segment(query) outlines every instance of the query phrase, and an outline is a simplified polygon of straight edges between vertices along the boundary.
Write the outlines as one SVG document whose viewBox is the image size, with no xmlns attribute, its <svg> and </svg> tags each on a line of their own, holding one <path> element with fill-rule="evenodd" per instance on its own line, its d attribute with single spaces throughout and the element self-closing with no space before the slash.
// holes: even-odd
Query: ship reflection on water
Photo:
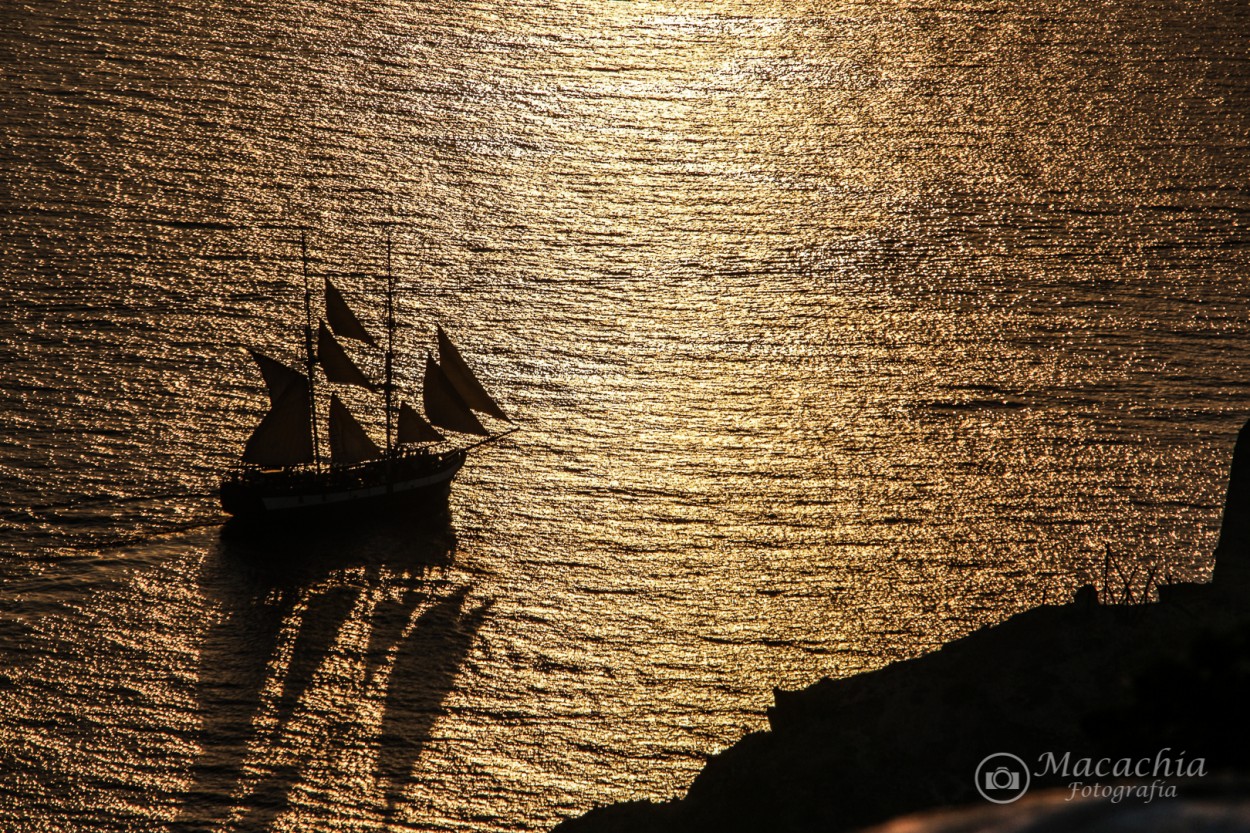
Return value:
<svg viewBox="0 0 1250 833">
<path fill-rule="evenodd" d="M 211 558 L 239 576 L 221 600 L 221 613 L 203 638 L 196 696 L 202 721 L 180 828 L 203 829 L 205 825 L 244 830 L 305 829 L 348 817 L 402 822 L 414 804 L 412 789 L 423 749 L 493 602 L 476 596 L 470 583 L 440 577 L 456 552 L 457 538 L 446 516 L 437 524 L 372 524 L 368 529 L 319 527 L 310 531 L 224 536 Z"/>
</svg>

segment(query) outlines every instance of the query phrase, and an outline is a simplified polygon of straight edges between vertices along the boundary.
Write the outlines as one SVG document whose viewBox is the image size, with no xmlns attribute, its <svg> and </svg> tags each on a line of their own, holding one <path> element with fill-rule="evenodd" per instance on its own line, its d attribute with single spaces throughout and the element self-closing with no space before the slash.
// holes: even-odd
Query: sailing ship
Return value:
<svg viewBox="0 0 1250 833">
<path fill-rule="evenodd" d="M 383 382 L 374 384 L 338 340 L 352 340 L 375 350 L 381 349 L 328 276 L 324 280 L 324 315 L 314 334 L 312 292 L 309 281 L 306 238 L 301 237 L 304 284 L 304 368 L 302 372 L 258 351 L 250 350 L 268 390 L 271 407 L 247 440 L 240 465 L 223 477 L 220 486 L 221 507 L 236 519 L 247 521 L 336 516 L 375 510 L 415 513 L 422 517 L 445 511 L 452 481 L 472 449 L 512 433 L 515 429 L 491 434 L 477 414 L 510 423 L 510 419 L 486 391 L 441 326 L 437 327 L 438 360 L 427 353 L 422 388 L 423 416 L 407 402 L 396 403 L 394 376 L 394 279 L 391 267 L 391 240 L 387 237 L 386 337 Z M 335 391 L 330 393 L 328 408 L 328 459 L 321 453 L 318 425 L 318 367 L 329 384 L 361 387 L 382 395 L 385 418 L 385 446 L 378 445 Z M 440 430 L 484 438 L 464 445 L 448 439 Z"/>
</svg>

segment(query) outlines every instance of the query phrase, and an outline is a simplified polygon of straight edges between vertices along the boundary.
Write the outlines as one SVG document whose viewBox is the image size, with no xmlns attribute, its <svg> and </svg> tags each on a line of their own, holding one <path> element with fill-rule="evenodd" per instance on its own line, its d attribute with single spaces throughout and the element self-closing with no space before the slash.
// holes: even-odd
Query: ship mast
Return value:
<svg viewBox="0 0 1250 833">
<path fill-rule="evenodd" d="M 386 452 L 389 460 L 393 452 L 393 365 L 394 351 L 393 346 L 395 326 L 394 311 L 394 278 L 392 268 L 392 228 L 388 223 L 387 230 L 387 282 L 386 309 L 387 345 L 385 359 L 385 379 L 384 386 L 385 400 Z"/>
<path fill-rule="evenodd" d="M 312 332 L 312 302 L 308 271 L 308 257 L 306 239 L 306 230 L 301 229 L 301 248 L 304 290 L 305 323 L 304 329 L 309 397 L 314 465 L 319 471 L 320 461 L 315 386 L 315 356 Z"/>
</svg>

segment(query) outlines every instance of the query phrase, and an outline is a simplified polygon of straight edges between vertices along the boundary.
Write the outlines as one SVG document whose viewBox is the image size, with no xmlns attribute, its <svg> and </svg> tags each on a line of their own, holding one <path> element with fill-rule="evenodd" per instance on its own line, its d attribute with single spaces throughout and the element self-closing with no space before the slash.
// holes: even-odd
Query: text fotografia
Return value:
<svg viewBox="0 0 1250 833">
<path fill-rule="evenodd" d="M 1118 803 L 1127 798 L 1139 799 L 1148 804 L 1156 798 L 1175 798 L 1177 794 L 1176 784 L 1168 784 L 1161 780 L 1156 780 L 1150 784 L 1128 785 L 1124 784 L 1112 785 L 1098 783 L 1088 784 L 1081 782 L 1073 782 L 1067 786 L 1070 792 L 1065 800 L 1070 801 L 1076 798 L 1097 798 L 1108 799 L 1113 803 Z"/>
<path fill-rule="evenodd" d="M 1197 778 L 1206 776 L 1206 762 L 1204 758 L 1186 758 L 1184 751 L 1172 755 L 1172 748 L 1164 748 L 1151 757 L 1101 758 L 1085 757 L 1073 758 L 1070 752 L 1059 756 L 1052 752 L 1040 754 L 1036 767 L 1031 769 L 1022 759 L 1009 753 L 995 753 L 988 756 L 979 765 L 975 774 L 975 784 L 978 791 L 987 801 L 1002 804 L 1014 802 L 1025 794 L 1033 777 L 1061 779 L 1067 783 L 1069 801 L 1079 797 L 1109 799 L 1113 804 L 1131 798 L 1148 803 L 1157 798 L 1174 798 L 1178 787 L 1163 780 L 1170 778 Z M 1135 780 L 1151 779 L 1151 783 L 1131 784 L 1105 784 L 1097 779 Z"/>
</svg>

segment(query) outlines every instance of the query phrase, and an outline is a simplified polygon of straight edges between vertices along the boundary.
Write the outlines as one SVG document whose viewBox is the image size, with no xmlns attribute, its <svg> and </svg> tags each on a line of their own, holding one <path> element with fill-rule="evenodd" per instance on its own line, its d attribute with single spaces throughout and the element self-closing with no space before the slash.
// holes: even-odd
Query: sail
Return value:
<svg viewBox="0 0 1250 833">
<path fill-rule="evenodd" d="M 470 410 L 442 369 L 431 357 L 427 356 L 427 362 L 424 378 L 423 405 L 430 422 L 436 426 L 459 432 L 488 436 L 490 435 Z"/>
<path fill-rule="evenodd" d="M 318 359 L 328 379 L 332 382 L 358 385 L 374 391 L 375 387 L 355 364 L 337 341 L 323 322 L 319 325 L 318 336 Z"/>
<path fill-rule="evenodd" d="M 352 415 L 337 396 L 332 394 L 329 413 L 329 437 L 332 464 L 352 464 L 381 456 L 382 452 Z"/>
<path fill-rule="evenodd" d="M 274 402 L 270 410 L 248 440 L 243 455 L 243 462 L 268 468 L 274 468 L 311 463 L 314 459 L 309 390 L 308 380 L 301 374 L 287 370 L 293 378 Z"/>
<path fill-rule="evenodd" d="M 436 430 L 414 409 L 406 403 L 402 403 L 398 415 L 398 423 L 397 440 L 399 444 L 426 442 L 436 442 L 444 439 L 442 435 Z"/>
<path fill-rule="evenodd" d="M 344 338 L 349 338 L 364 342 L 372 347 L 377 347 L 375 340 L 364 328 L 355 314 L 347 304 L 341 293 L 327 278 L 325 282 L 325 302 L 326 314 L 329 324 L 335 335 Z"/>
<path fill-rule="evenodd" d="M 276 404 L 286 390 L 293 384 L 303 384 L 307 391 L 307 381 L 304 375 L 265 355 L 255 350 L 249 350 L 250 354 L 259 367 L 260 371 L 268 389 L 271 405 Z"/>
<path fill-rule="evenodd" d="M 440 326 L 437 330 L 440 366 L 449 380 L 464 402 L 472 409 L 508 421 L 509 419 L 486 391 L 466 364 L 458 350 Z"/>
</svg>

